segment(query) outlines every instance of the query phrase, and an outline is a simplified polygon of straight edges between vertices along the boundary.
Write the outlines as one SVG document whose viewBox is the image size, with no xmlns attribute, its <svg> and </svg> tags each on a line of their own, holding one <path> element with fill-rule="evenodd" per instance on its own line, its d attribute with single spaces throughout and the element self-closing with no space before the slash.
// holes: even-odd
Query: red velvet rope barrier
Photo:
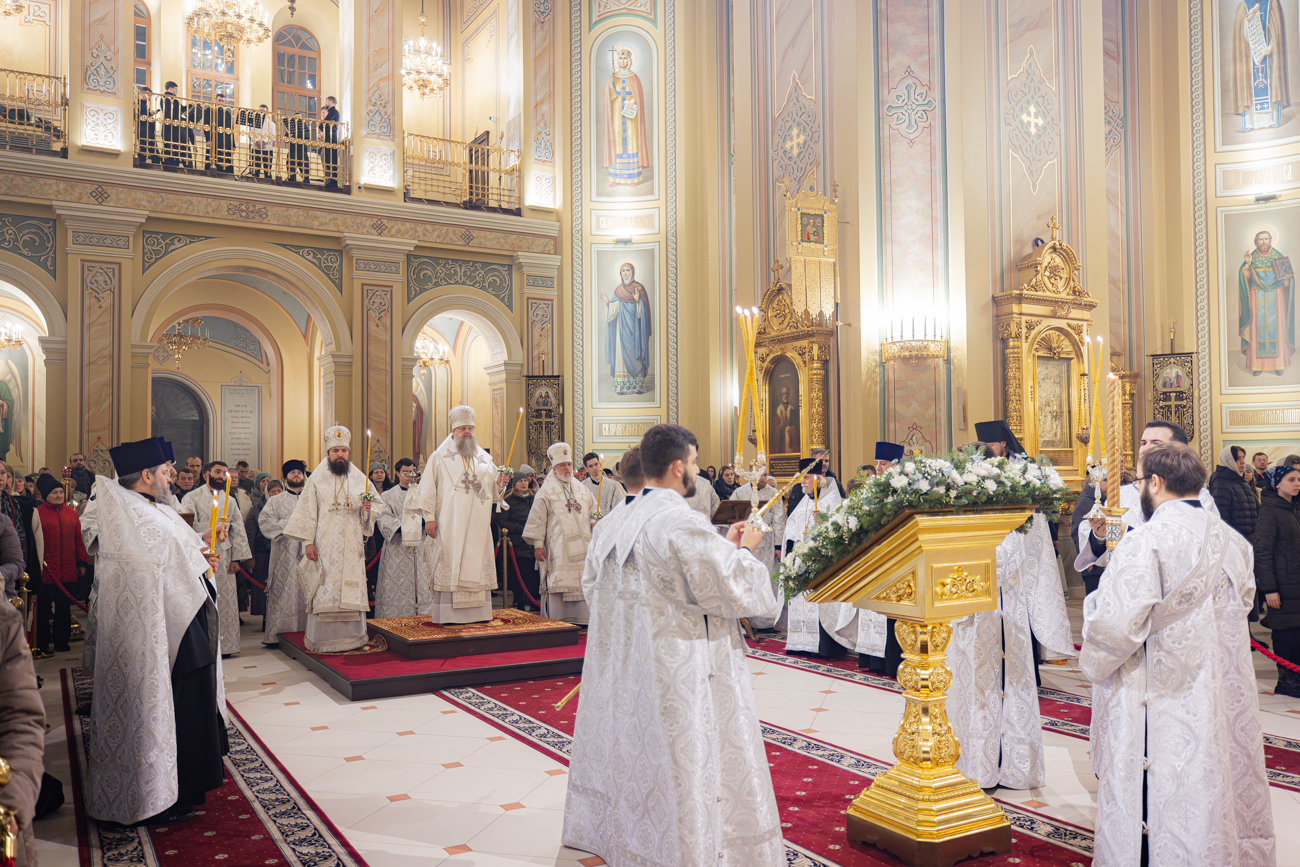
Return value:
<svg viewBox="0 0 1300 867">
<path fill-rule="evenodd" d="M 50 582 L 43 582 L 43 584 L 49 584 L 51 583 L 58 587 L 61 592 L 72 602 L 83 611 L 88 612 L 88 607 L 76 599 L 64 586 L 62 582 L 56 581 L 52 581 Z"/>
</svg>

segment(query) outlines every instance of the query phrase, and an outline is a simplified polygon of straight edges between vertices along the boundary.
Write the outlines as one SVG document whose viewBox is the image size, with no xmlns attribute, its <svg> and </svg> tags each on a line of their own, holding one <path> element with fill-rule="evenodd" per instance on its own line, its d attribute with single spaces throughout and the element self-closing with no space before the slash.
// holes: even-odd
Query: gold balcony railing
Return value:
<svg viewBox="0 0 1300 867">
<path fill-rule="evenodd" d="M 0 68 L 0 149 L 32 152 L 57 152 L 66 157 L 67 153 L 66 122 L 68 100 L 66 78 Z"/>
<path fill-rule="evenodd" d="M 518 212 L 520 207 L 519 151 L 483 144 L 468 143 L 422 135 L 407 133 L 405 137 L 405 190 L 407 199 L 454 204 L 464 207 Z"/>
<path fill-rule="evenodd" d="M 232 176 L 247 180 L 304 185 L 315 184 L 346 191 L 350 183 L 350 137 L 347 123 L 171 95 L 142 94 L 135 103 L 135 164 L 140 167 L 160 166 L 180 171 Z"/>
</svg>

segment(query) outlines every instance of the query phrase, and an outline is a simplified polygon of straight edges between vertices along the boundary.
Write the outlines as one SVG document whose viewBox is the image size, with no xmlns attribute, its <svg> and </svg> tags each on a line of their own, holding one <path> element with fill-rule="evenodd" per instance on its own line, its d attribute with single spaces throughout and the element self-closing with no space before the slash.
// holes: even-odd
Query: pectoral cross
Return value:
<svg viewBox="0 0 1300 867">
<path fill-rule="evenodd" d="M 482 485 L 478 477 L 467 469 L 463 473 L 457 487 L 469 492 L 479 496 L 482 492 Z"/>
</svg>

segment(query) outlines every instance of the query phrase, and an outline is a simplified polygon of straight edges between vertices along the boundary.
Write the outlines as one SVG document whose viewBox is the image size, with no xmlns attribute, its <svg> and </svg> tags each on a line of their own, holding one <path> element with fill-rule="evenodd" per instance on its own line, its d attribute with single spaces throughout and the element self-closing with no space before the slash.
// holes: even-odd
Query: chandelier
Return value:
<svg viewBox="0 0 1300 867">
<path fill-rule="evenodd" d="M 403 40 L 403 60 L 401 72 L 404 88 L 424 98 L 441 93 L 449 83 L 449 65 L 444 59 L 438 44 L 428 41 L 425 35 L 426 17 L 422 0 L 421 11 L 419 19 L 420 36 L 417 40 Z"/>
<path fill-rule="evenodd" d="M 269 15 L 257 0 L 191 0 L 191 10 L 185 20 L 192 33 L 221 45 L 229 56 L 239 44 L 250 46 L 263 42 L 270 36 Z"/>
<path fill-rule="evenodd" d="M 21 326 L 15 323 L 7 322 L 0 326 L 0 351 L 6 351 L 17 350 L 23 347 L 24 342 L 21 336 Z"/>
<path fill-rule="evenodd" d="M 0 15 L 7 17 L 20 15 L 24 13 L 26 6 L 24 0 L 0 0 Z"/>
<path fill-rule="evenodd" d="M 447 347 L 441 344 L 436 344 L 427 337 L 422 336 L 415 346 L 417 354 L 416 365 L 419 370 L 424 371 L 434 367 L 447 367 L 450 363 Z"/>
<path fill-rule="evenodd" d="M 204 322 L 201 318 L 187 318 L 179 321 L 159 338 L 159 345 L 176 358 L 176 369 L 180 369 L 182 355 L 189 350 L 209 347 L 211 340 L 206 334 L 200 334 L 199 330 Z"/>
</svg>

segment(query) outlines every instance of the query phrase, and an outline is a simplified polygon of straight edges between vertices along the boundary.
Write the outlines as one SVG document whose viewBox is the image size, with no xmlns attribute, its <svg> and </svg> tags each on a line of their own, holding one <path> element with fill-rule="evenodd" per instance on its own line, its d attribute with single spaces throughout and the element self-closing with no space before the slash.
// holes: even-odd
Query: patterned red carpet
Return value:
<svg viewBox="0 0 1300 867">
<path fill-rule="evenodd" d="M 85 814 L 82 786 L 85 779 L 89 718 L 74 714 L 74 707 L 91 701 L 90 684 L 79 669 L 61 671 L 68 748 L 73 778 L 71 787 L 76 816 L 81 867 L 191 867 L 199 863 L 246 867 L 250 865 L 309 865 L 313 867 L 367 867 L 363 859 L 258 740 L 228 704 L 230 753 L 225 759 L 226 780 L 223 786 L 209 794 L 197 817 L 178 825 L 136 829 L 94 820 Z"/>
<path fill-rule="evenodd" d="M 772 777 L 786 839 L 788 864 L 803 867 L 893 867 L 901 862 L 876 848 L 850 845 L 844 835 L 843 814 L 851 797 L 890 765 L 781 728 L 764 724 Z M 439 694 L 517 739 L 568 763 L 577 699 L 571 701 L 558 711 L 553 706 L 577 684 L 576 676 L 445 691 Z M 1014 829 L 1014 849 L 1010 855 L 985 857 L 962 862 L 970 865 L 1019 864 L 1029 867 L 1084 867 L 1091 863 L 1092 837 L 1089 831 L 1004 803 Z"/>
</svg>

